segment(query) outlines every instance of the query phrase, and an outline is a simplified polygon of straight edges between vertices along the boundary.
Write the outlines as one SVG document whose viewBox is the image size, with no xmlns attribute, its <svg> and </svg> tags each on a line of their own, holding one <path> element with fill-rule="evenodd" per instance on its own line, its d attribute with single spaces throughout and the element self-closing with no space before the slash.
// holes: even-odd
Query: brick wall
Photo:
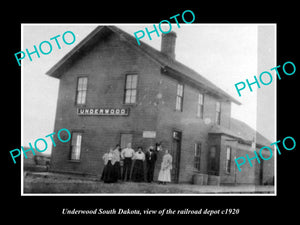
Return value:
<svg viewBox="0 0 300 225">
<path fill-rule="evenodd" d="M 69 161 L 70 143 L 64 144 L 60 143 L 53 149 L 51 167 L 54 170 L 67 171 L 94 174 L 100 175 L 103 168 L 102 155 L 111 147 L 113 147 L 120 142 L 120 133 L 133 133 L 133 148 L 140 144 L 145 148 L 155 144 L 154 140 L 146 139 L 142 139 L 142 130 L 156 130 L 157 105 L 156 101 L 157 95 L 158 76 L 160 69 L 155 63 L 146 57 L 142 57 L 135 51 L 130 48 L 125 44 L 115 35 L 110 35 L 105 40 L 105 44 L 102 40 L 96 45 L 61 76 L 57 106 L 55 129 L 66 128 L 72 131 L 83 131 L 81 155 L 80 162 L 73 162 Z M 77 116 L 75 101 L 77 80 L 79 76 L 88 76 L 88 86 L 86 107 L 130 107 L 130 114 L 128 117 L 108 116 Z M 123 105 L 124 94 L 125 74 L 135 73 L 138 74 L 138 97 L 137 104 L 131 105 Z"/>
<path fill-rule="evenodd" d="M 217 99 L 208 94 L 204 94 L 204 114 L 203 119 L 197 117 L 197 106 L 199 90 L 196 89 L 188 85 L 184 85 L 183 111 L 181 112 L 175 110 L 176 95 L 178 81 L 168 76 L 162 74 L 159 88 L 159 92 L 163 96 L 159 102 L 159 111 L 157 129 L 159 133 L 160 141 L 162 141 L 164 147 L 170 149 L 172 152 L 172 132 L 174 129 L 182 132 L 182 139 L 181 152 L 180 167 L 179 182 L 191 182 L 194 173 L 207 173 L 207 153 L 210 142 L 208 139 L 208 131 L 212 124 L 215 123 L 216 103 Z M 222 102 L 221 124 L 229 127 L 230 111 L 230 104 Z M 201 156 L 200 171 L 196 171 L 194 167 L 194 160 L 195 144 L 197 143 L 201 143 Z M 208 118 L 211 120 L 211 124 L 204 124 L 204 118 Z M 205 92 L 200 90 L 203 94 Z"/>
<path fill-rule="evenodd" d="M 274 176 L 274 157 L 266 161 L 262 160 L 259 156 L 260 163 L 255 159 L 251 160 L 252 168 L 250 165 L 246 157 L 246 154 L 248 154 L 250 159 L 255 156 L 254 151 L 250 145 L 241 144 L 235 141 L 226 141 L 227 137 L 222 135 L 222 140 L 223 144 L 221 144 L 220 161 L 220 168 L 221 184 L 235 184 L 233 183 L 241 184 L 254 184 L 258 185 L 263 184 L 271 184 L 273 180 Z M 231 155 L 230 173 L 225 172 L 226 152 L 226 146 L 230 146 L 232 150 Z M 241 171 L 239 171 L 235 162 L 235 157 L 237 158 L 241 157 L 245 157 L 246 162 L 241 167 Z M 267 152 L 263 152 L 263 157 L 268 158 L 270 154 Z M 256 148 L 257 155 L 259 155 L 259 148 Z M 242 162 L 241 158 L 238 162 Z M 262 175 L 261 173 L 261 165 L 262 167 Z M 262 180 L 261 180 L 260 176 L 262 176 Z"/>
<path fill-rule="evenodd" d="M 61 171 L 77 172 L 88 174 L 100 175 L 103 168 L 102 156 L 110 148 L 120 142 L 120 133 L 133 133 L 133 148 L 141 146 L 145 149 L 157 142 L 162 142 L 163 148 L 167 148 L 172 151 L 172 133 L 174 129 L 182 132 L 182 138 L 179 182 L 192 182 L 192 175 L 196 172 L 194 168 L 194 148 L 196 143 L 201 143 L 202 150 L 201 154 L 200 173 L 207 173 L 207 154 L 210 143 L 208 136 L 208 130 L 215 121 L 217 99 L 203 90 L 198 90 L 188 85 L 184 84 L 183 112 L 175 111 L 175 107 L 177 87 L 177 80 L 168 76 L 161 74 L 161 69 L 159 65 L 147 56 L 129 46 L 115 34 L 110 34 L 100 40 L 86 52 L 82 51 L 82 56 L 66 71 L 61 75 L 60 82 L 55 125 L 55 131 L 64 128 L 74 131 L 82 131 L 82 145 L 80 162 L 73 162 L 69 161 L 70 143 L 57 142 L 57 146 L 53 148 L 51 164 L 52 170 Z M 78 116 L 76 109 L 79 107 L 75 104 L 77 80 L 79 76 L 88 76 L 88 82 L 87 101 L 85 107 L 113 107 L 117 108 L 124 107 L 130 108 L 130 115 L 126 117 L 100 116 Z M 123 105 L 124 95 L 125 76 L 132 73 L 138 74 L 138 81 L 137 104 L 129 105 Z M 221 101 L 221 126 L 230 127 L 230 103 Z M 204 93 L 204 118 L 210 118 L 211 124 L 205 124 L 203 119 L 197 117 L 198 92 Z M 143 131 L 157 131 L 156 139 L 142 138 Z M 154 179 L 157 179 L 160 164 L 163 153 L 159 153 Z"/>
</svg>

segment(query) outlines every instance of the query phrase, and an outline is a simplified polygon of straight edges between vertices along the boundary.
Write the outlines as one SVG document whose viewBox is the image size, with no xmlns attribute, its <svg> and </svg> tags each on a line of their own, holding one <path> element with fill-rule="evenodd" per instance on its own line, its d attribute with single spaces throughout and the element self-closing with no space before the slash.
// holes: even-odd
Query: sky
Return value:
<svg viewBox="0 0 300 225">
<path fill-rule="evenodd" d="M 244 122 L 255 129 L 256 127 L 256 111 L 257 95 L 256 90 L 246 93 L 240 98 L 235 89 L 234 84 L 245 80 L 252 77 L 257 74 L 257 25 L 253 24 L 181 24 L 179 29 L 176 24 L 172 24 L 172 31 L 176 32 L 177 36 L 175 49 L 176 59 L 187 66 L 196 71 L 242 103 L 241 107 L 233 103 L 232 106 L 231 116 Z M 40 54 L 40 59 L 33 53 L 31 62 L 27 56 L 22 62 L 21 68 L 22 72 L 22 146 L 28 146 L 29 142 L 33 143 L 38 138 L 44 137 L 53 132 L 54 126 L 59 80 L 55 78 L 45 75 L 47 71 L 92 31 L 98 24 L 22 24 L 22 37 L 21 50 L 29 49 L 29 53 L 34 50 L 33 45 L 39 46 L 42 41 L 51 41 L 53 49 L 51 53 L 47 55 Z M 72 31 L 76 36 L 75 44 L 67 45 L 59 38 L 61 49 L 58 49 L 54 41 L 49 39 L 55 36 L 64 34 L 67 31 Z M 132 25 L 114 24 L 121 29 L 132 35 L 137 31 L 153 28 L 153 24 L 142 24 Z M 157 37 L 154 32 L 150 41 L 147 36 L 141 40 L 160 51 L 161 37 Z M 50 149 L 44 153 L 49 153 Z M 48 50 L 44 45 L 45 51 Z"/>
</svg>

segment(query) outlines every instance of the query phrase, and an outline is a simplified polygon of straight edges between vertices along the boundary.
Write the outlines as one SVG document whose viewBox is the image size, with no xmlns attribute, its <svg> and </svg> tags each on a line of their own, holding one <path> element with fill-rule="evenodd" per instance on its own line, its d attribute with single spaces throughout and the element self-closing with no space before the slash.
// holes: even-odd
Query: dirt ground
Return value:
<svg viewBox="0 0 300 225">
<path fill-rule="evenodd" d="M 172 183 L 164 185 L 155 182 L 151 183 L 141 182 L 143 183 L 127 182 L 120 182 L 111 184 L 107 184 L 94 177 L 85 177 L 77 175 L 61 174 L 46 172 L 24 172 L 24 187 L 24 194 L 51 193 L 76 194 L 80 193 L 89 194 L 265 194 L 269 194 L 274 195 L 274 186 L 260 186 L 248 185 L 226 186 L 207 186 L 188 184 L 176 184 Z"/>
</svg>

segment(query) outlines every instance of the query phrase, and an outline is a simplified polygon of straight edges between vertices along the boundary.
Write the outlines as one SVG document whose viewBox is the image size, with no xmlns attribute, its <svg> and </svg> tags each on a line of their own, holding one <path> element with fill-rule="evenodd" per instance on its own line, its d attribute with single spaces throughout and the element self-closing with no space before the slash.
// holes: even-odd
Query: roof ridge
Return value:
<svg viewBox="0 0 300 225">
<path fill-rule="evenodd" d="M 154 48 L 146 43 L 141 41 L 139 46 L 135 45 L 136 39 L 131 35 L 116 26 L 112 25 L 107 26 L 107 25 L 102 26 L 98 26 L 79 43 L 58 62 L 49 70 L 45 73 L 51 76 L 59 76 L 55 73 L 58 69 L 62 68 L 65 63 L 78 53 L 80 49 L 86 45 L 95 36 L 105 28 L 110 29 L 111 31 L 116 33 L 128 41 L 130 45 L 136 46 L 136 49 L 138 49 L 149 56 L 164 67 L 168 66 L 173 70 L 178 72 L 181 74 L 186 76 L 200 84 L 207 86 L 208 91 L 224 97 L 229 100 L 238 104 L 242 104 L 231 96 L 225 91 L 214 84 L 209 80 L 205 77 L 197 72 L 193 69 L 185 65 L 176 59 L 172 59 L 160 51 Z"/>
<path fill-rule="evenodd" d="M 199 73 L 195 70 L 184 64 L 176 59 L 173 59 L 169 57 L 160 51 L 154 48 L 146 43 L 142 41 L 140 41 L 141 45 L 137 46 L 138 47 L 153 58 L 160 62 L 163 66 L 168 66 L 174 69 L 174 66 L 179 67 L 183 67 L 188 73 L 192 73 L 196 76 L 201 80 L 200 83 L 205 82 L 209 87 L 213 89 L 215 88 L 222 95 L 226 97 L 231 99 L 231 101 L 233 101 L 238 104 L 241 104 L 231 96 L 225 91 L 221 88 L 217 86 L 211 81 Z M 132 43 L 130 44 L 132 44 L 136 43 L 136 39 L 132 36 L 126 32 L 119 28 L 115 26 L 110 26 L 118 32 L 120 32 L 128 37 Z M 177 68 L 175 70 L 181 73 L 185 74 L 192 79 L 197 81 L 197 78 L 195 77 L 188 76 L 188 74 L 184 73 Z M 156 59 L 154 55 L 150 52 L 146 52 L 150 50 L 153 53 L 160 57 L 160 59 Z M 166 61 L 168 62 L 163 62 Z"/>
</svg>

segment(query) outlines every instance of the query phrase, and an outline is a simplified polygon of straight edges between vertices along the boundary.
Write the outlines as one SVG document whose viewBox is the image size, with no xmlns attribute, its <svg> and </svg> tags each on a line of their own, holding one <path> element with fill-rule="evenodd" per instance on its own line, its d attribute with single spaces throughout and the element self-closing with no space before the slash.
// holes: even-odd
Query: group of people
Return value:
<svg viewBox="0 0 300 225">
<path fill-rule="evenodd" d="M 146 179 L 147 182 L 152 182 L 153 180 L 155 165 L 157 158 L 158 151 L 151 145 L 145 153 L 144 152 L 142 147 L 138 147 L 136 152 L 131 146 L 131 143 L 128 143 L 127 148 L 121 149 L 120 145 L 116 145 L 115 149 L 110 148 L 109 152 L 103 155 L 104 167 L 101 178 L 105 183 L 114 183 L 120 180 L 125 181 L 131 180 L 135 182 L 142 182 Z M 170 172 L 172 168 L 172 157 L 166 149 L 162 160 L 161 167 L 158 177 L 158 181 L 161 183 L 166 184 L 166 182 L 171 182 L 171 176 Z M 144 161 L 145 163 L 145 170 L 144 167 Z"/>
</svg>

